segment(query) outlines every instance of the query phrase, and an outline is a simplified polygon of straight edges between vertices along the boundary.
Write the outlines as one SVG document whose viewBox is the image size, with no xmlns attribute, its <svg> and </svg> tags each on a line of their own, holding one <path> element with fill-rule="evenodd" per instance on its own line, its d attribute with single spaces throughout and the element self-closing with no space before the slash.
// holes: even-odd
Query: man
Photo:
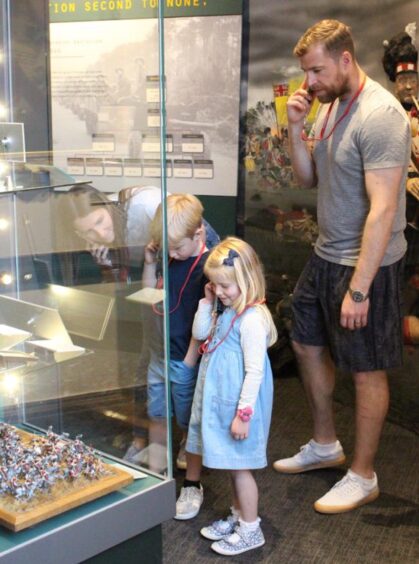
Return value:
<svg viewBox="0 0 419 564">
<path fill-rule="evenodd" d="M 318 212 L 319 234 L 315 249 L 298 282 L 293 297 L 293 318 L 292 341 L 314 421 L 313 438 L 295 456 L 275 462 L 274 467 L 278 472 L 293 473 L 344 464 L 345 456 L 335 432 L 332 401 L 336 367 L 352 373 L 356 392 L 356 437 L 352 464 L 344 478 L 313 505 L 320 513 L 336 513 L 348 511 L 375 499 L 380 494 L 373 463 L 388 407 L 389 395 L 386 369 L 400 365 L 402 355 L 400 293 L 402 261 L 406 248 L 403 232 L 405 225 L 405 195 L 404 186 L 410 150 L 410 131 L 405 112 L 396 99 L 378 84 L 367 77 L 357 63 L 350 28 L 337 20 L 322 20 L 306 31 L 294 49 L 306 77 L 304 84 L 290 97 L 287 105 L 291 159 L 296 180 L 304 187 L 318 187 Z M 322 104 L 309 138 L 304 133 L 304 121 L 315 96 Z"/>
<path fill-rule="evenodd" d="M 418 71 L 417 67 L 418 53 L 413 41 L 416 34 L 416 24 L 408 24 L 404 32 L 399 33 L 389 40 L 384 42 L 384 55 L 382 60 L 384 69 L 390 81 L 394 83 L 394 93 L 406 112 L 411 125 L 411 157 L 406 185 L 406 194 L 407 202 L 406 213 L 407 225 L 405 233 L 408 244 L 405 265 L 405 279 L 409 286 L 409 292 L 406 297 L 406 309 L 408 313 L 403 322 L 405 343 L 410 344 L 419 343 L 419 287 L 417 282 L 419 270 L 419 121 L 419 109 L 417 100 L 418 92 Z"/>
</svg>

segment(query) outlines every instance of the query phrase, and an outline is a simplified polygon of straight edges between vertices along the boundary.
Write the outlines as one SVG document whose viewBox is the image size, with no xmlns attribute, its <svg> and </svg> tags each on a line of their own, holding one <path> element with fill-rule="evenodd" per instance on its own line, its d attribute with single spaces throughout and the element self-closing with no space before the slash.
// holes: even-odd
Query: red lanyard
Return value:
<svg viewBox="0 0 419 564">
<path fill-rule="evenodd" d="M 198 351 L 202 355 L 207 354 L 214 352 L 225 340 L 229 334 L 236 320 L 246 312 L 250 308 L 258 304 L 262 304 L 267 300 L 263 299 L 262 300 L 246 305 L 244 309 L 241 313 L 236 313 L 232 319 L 226 333 L 218 343 L 211 349 L 209 347 L 213 337 L 212 333 L 205 342 L 200 344 Z M 216 322 L 213 327 L 213 331 L 215 330 Z"/>
<path fill-rule="evenodd" d="M 325 138 L 324 135 L 333 107 L 336 99 L 330 104 L 322 127 L 319 137 L 311 137 L 307 136 L 304 129 L 301 134 L 301 139 L 304 141 L 319 141 L 326 140 L 331 137 L 336 128 L 349 113 L 352 106 L 361 93 L 365 85 L 366 79 L 366 75 L 364 75 L 364 79 L 356 92 L 350 101 L 347 107 L 341 117 L 336 121 L 331 130 Z"/>
<path fill-rule="evenodd" d="M 197 266 L 204 252 L 206 247 L 206 243 L 204 241 L 199 252 L 199 253 L 188 272 L 184 282 L 179 292 L 178 300 L 176 304 L 168 313 L 171 314 L 179 308 L 181 301 L 183 293 L 188 283 L 193 272 Z M 159 277 L 156 284 L 156 288 L 163 288 L 163 282 L 162 277 Z M 164 315 L 164 312 L 158 309 L 156 305 L 152 306 L 154 312 L 158 315 Z"/>
</svg>

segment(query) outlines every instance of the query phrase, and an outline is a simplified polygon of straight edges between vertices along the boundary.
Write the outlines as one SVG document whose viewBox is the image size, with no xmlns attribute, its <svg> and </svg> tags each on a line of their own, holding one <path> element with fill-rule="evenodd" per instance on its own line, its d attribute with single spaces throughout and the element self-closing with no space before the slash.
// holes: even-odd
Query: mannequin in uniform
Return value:
<svg viewBox="0 0 419 564">
<path fill-rule="evenodd" d="M 390 81 L 394 83 L 394 93 L 406 111 L 411 124 L 412 140 L 411 158 L 406 186 L 406 213 L 407 225 L 405 234 L 408 244 L 406 259 L 407 305 L 407 315 L 404 319 L 404 336 L 406 344 L 419 344 L 419 187 L 419 130 L 418 126 L 419 108 L 417 99 L 418 95 L 418 52 L 415 44 L 416 24 L 412 23 L 407 26 L 405 31 L 396 35 L 388 41 L 384 41 L 384 55 L 382 60 L 384 69 Z"/>
</svg>

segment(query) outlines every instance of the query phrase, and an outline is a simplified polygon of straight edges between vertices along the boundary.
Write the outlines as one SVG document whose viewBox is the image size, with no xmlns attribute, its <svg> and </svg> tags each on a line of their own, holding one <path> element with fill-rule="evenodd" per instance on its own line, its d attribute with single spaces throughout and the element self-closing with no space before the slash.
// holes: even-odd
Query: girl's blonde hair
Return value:
<svg viewBox="0 0 419 564">
<path fill-rule="evenodd" d="M 239 238 L 227 237 L 212 249 L 205 263 L 204 272 L 209 279 L 216 275 L 220 275 L 228 281 L 236 283 L 240 290 L 240 294 L 233 306 L 237 313 L 242 314 L 246 307 L 254 304 L 261 309 L 267 322 L 269 347 L 276 342 L 277 332 L 270 313 L 264 302 L 266 286 L 263 267 L 257 254 L 249 244 Z"/>
<path fill-rule="evenodd" d="M 193 238 L 197 230 L 202 226 L 203 218 L 203 206 L 195 195 L 183 193 L 169 195 L 166 200 L 167 204 L 167 231 L 170 244 L 176 244 L 185 238 Z M 151 223 L 150 228 L 151 237 L 156 243 L 161 243 L 162 235 L 162 205 L 160 204 Z"/>
</svg>

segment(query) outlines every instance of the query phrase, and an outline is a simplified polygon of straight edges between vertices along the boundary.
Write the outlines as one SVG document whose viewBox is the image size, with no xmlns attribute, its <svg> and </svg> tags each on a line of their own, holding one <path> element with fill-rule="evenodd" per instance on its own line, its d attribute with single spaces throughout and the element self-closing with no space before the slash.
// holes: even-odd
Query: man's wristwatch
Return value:
<svg viewBox="0 0 419 564">
<path fill-rule="evenodd" d="M 367 300 L 369 296 L 368 297 L 368 293 L 366 294 L 358 290 L 354 290 L 349 287 L 348 290 L 350 296 L 353 301 L 357 303 L 361 303 Z"/>
</svg>

